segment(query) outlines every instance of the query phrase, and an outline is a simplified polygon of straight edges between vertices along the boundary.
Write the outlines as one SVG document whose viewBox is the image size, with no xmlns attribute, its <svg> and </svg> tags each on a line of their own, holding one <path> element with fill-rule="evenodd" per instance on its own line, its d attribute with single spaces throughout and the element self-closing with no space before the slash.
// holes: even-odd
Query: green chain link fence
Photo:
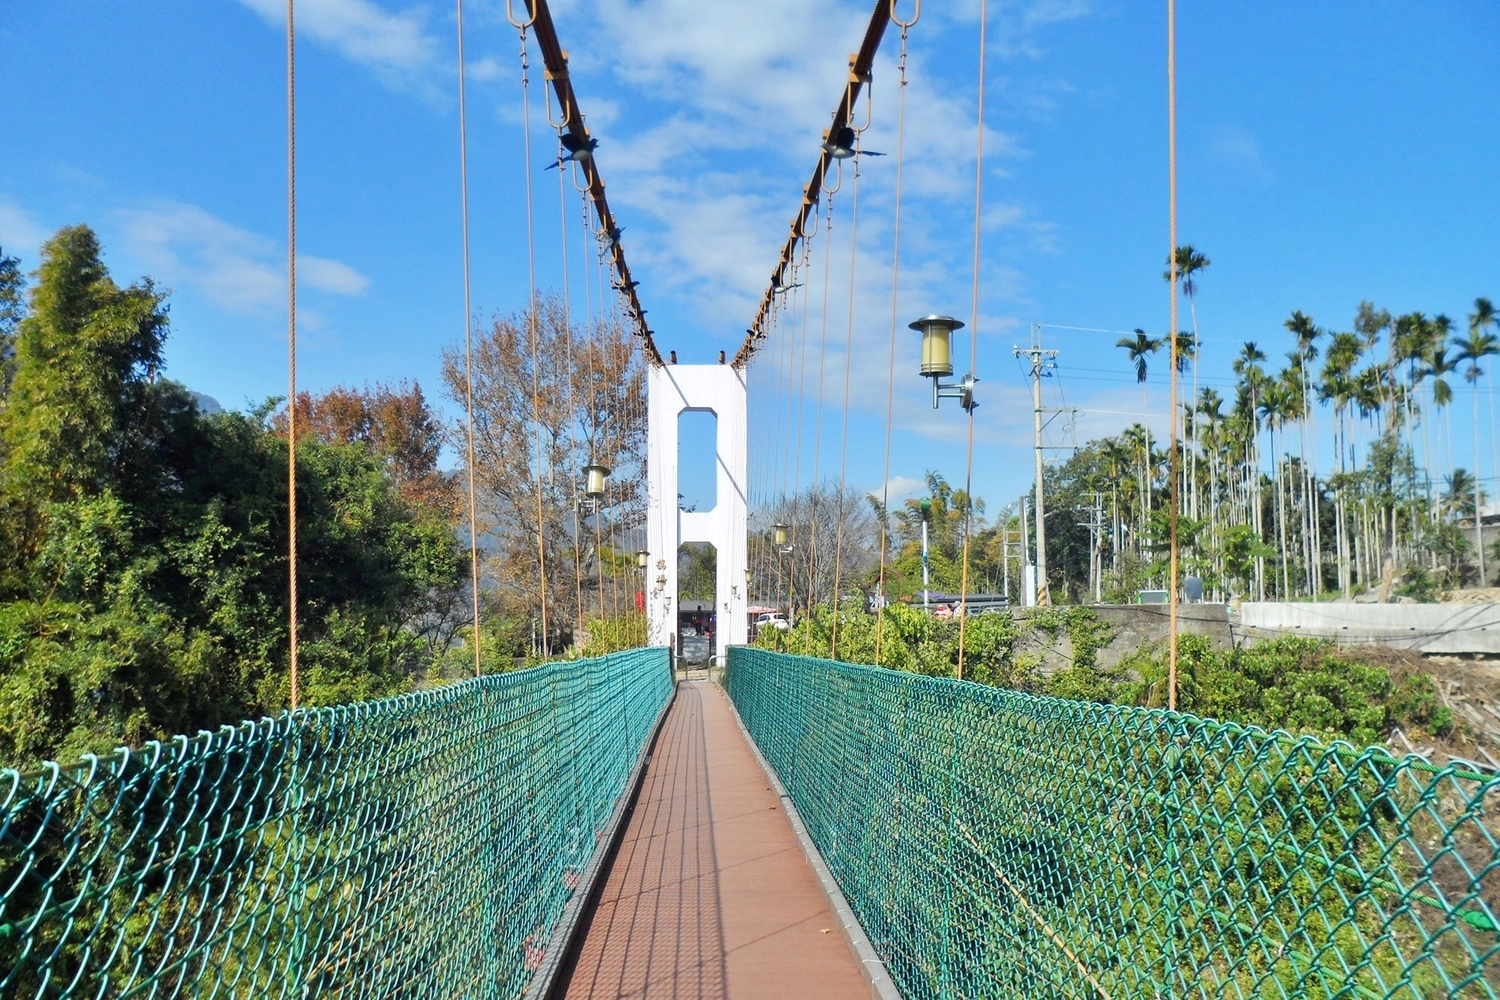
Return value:
<svg viewBox="0 0 1500 1000">
<path fill-rule="evenodd" d="M 166 997 L 513 998 L 525 990 L 673 684 L 665 649 L 551 664 L 382 701 L 294 713 L 65 766 L 0 775 L 0 997 Z"/>
<path fill-rule="evenodd" d="M 743 648 L 731 650 L 726 686 L 749 731 L 780 775 L 813 838 L 905 998 L 988 998 L 1373 998 L 1496 997 L 1500 990 L 1496 911 L 1500 911 L 1500 852 L 1493 827 L 1500 779 L 1464 769 L 1229 724 L 1169 712 L 1050 699 L 975 684 Z"/>
</svg>

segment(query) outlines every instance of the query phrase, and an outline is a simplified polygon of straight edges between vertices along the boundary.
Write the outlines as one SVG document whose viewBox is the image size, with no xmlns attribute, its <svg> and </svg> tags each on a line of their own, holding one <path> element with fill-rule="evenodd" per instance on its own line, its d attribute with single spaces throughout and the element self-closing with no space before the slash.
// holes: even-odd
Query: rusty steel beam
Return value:
<svg viewBox="0 0 1500 1000">
<path fill-rule="evenodd" d="M 531 30 L 534 34 L 545 64 L 546 76 L 559 103 L 565 129 L 582 148 L 588 148 L 590 139 L 569 75 L 567 53 L 560 45 L 547 0 L 526 0 Z M 647 357 L 653 365 L 663 365 L 663 359 L 645 318 L 619 239 L 619 229 L 607 201 L 604 183 L 592 153 L 586 158 L 575 161 L 588 182 L 588 193 L 604 231 L 607 250 L 617 279 L 617 287 L 625 296 L 630 316 L 643 340 Z"/>
<path fill-rule="evenodd" d="M 806 226 L 819 201 L 825 177 L 835 162 L 831 151 L 825 146 L 821 152 L 811 179 L 804 188 L 801 204 L 791 222 L 790 231 L 757 312 L 732 363 L 736 367 L 743 368 L 748 364 L 766 333 L 765 328 L 773 303 L 777 281 L 788 273 L 798 246 L 805 238 Z M 825 142 L 842 128 L 851 124 L 851 115 L 862 89 L 870 80 L 873 61 L 893 14 L 894 0 L 877 0 L 859 51 L 850 57 L 848 77 L 828 130 L 824 135 Z"/>
</svg>

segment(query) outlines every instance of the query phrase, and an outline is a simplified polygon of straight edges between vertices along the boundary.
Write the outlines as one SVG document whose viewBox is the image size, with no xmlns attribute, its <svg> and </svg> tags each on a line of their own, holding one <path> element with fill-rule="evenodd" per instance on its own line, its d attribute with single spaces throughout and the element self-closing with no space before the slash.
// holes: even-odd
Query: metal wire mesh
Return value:
<svg viewBox="0 0 1500 1000">
<path fill-rule="evenodd" d="M 1497 922 L 1500 853 L 1492 826 L 1500 779 L 1423 761 L 1154 710 L 1041 698 L 969 683 L 751 649 L 731 649 L 726 686 L 749 731 L 779 773 L 806 826 L 905 997 L 1169 997 L 1376 998 L 1495 997 L 1500 991 Z"/>
<path fill-rule="evenodd" d="M 63 767 L 0 774 L 0 997 L 516 997 L 525 989 L 650 731 L 673 686 L 665 650 L 648 648 L 483 678 L 389 700 L 289 714 Z"/>
</svg>

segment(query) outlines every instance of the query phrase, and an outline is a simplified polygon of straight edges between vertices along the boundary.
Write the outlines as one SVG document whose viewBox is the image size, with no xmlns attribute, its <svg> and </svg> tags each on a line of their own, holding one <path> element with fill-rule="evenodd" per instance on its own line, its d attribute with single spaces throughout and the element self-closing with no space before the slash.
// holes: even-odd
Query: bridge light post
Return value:
<svg viewBox="0 0 1500 1000">
<path fill-rule="evenodd" d="M 931 379 L 933 388 L 933 408 L 938 408 L 941 398 L 955 398 L 966 412 L 971 412 L 977 404 L 974 398 L 974 387 L 978 380 L 971 372 L 958 383 L 945 383 L 941 380 L 953 374 L 951 340 L 953 331 L 965 327 L 964 323 L 952 317 L 933 314 L 909 323 L 909 328 L 922 334 L 922 361 L 919 371 L 922 376 Z"/>
<path fill-rule="evenodd" d="M 584 492 L 586 497 L 596 504 L 602 500 L 605 494 L 605 478 L 612 472 L 609 468 L 599 464 L 591 464 L 584 467 L 586 479 Z"/>
</svg>

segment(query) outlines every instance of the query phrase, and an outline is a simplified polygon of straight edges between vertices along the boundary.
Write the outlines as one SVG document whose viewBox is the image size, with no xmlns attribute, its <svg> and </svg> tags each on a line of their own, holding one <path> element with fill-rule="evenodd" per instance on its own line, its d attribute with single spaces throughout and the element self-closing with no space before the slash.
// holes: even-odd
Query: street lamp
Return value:
<svg viewBox="0 0 1500 1000">
<path fill-rule="evenodd" d="M 649 567 L 649 552 L 646 550 L 640 550 L 635 553 L 638 568 L 644 571 Z"/>
<path fill-rule="evenodd" d="M 605 478 L 609 475 L 611 470 L 607 467 L 597 464 L 591 464 L 584 467 L 586 479 L 584 495 L 595 502 L 602 500 L 605 494 Z"/>
<path fill-rule="evenodd" d="M 954 330 L 962 329 L 965 324 L 949 316 L 929 315 L 909 324 L 909 328 L 922 334 L 922 360 L 920 374 L 931 379 L 933 386 L 933 406 L 937 409 L 941 398 L 955 398 L 966 412 L 971 412 L 977 404 L 974 399 L 974 387 L 978 380 L 971 372 L 959 383 L 943 383 L 941 379 L 953 375 L 951 337 Z"/>
<path fill-rule="evenodd" d="M 781 521 L 772 525 L 774 547 L 779 553 L 784 554 L 790 553 L 793 547 L 788 540 L 789 526 Z"/>
</svg>

